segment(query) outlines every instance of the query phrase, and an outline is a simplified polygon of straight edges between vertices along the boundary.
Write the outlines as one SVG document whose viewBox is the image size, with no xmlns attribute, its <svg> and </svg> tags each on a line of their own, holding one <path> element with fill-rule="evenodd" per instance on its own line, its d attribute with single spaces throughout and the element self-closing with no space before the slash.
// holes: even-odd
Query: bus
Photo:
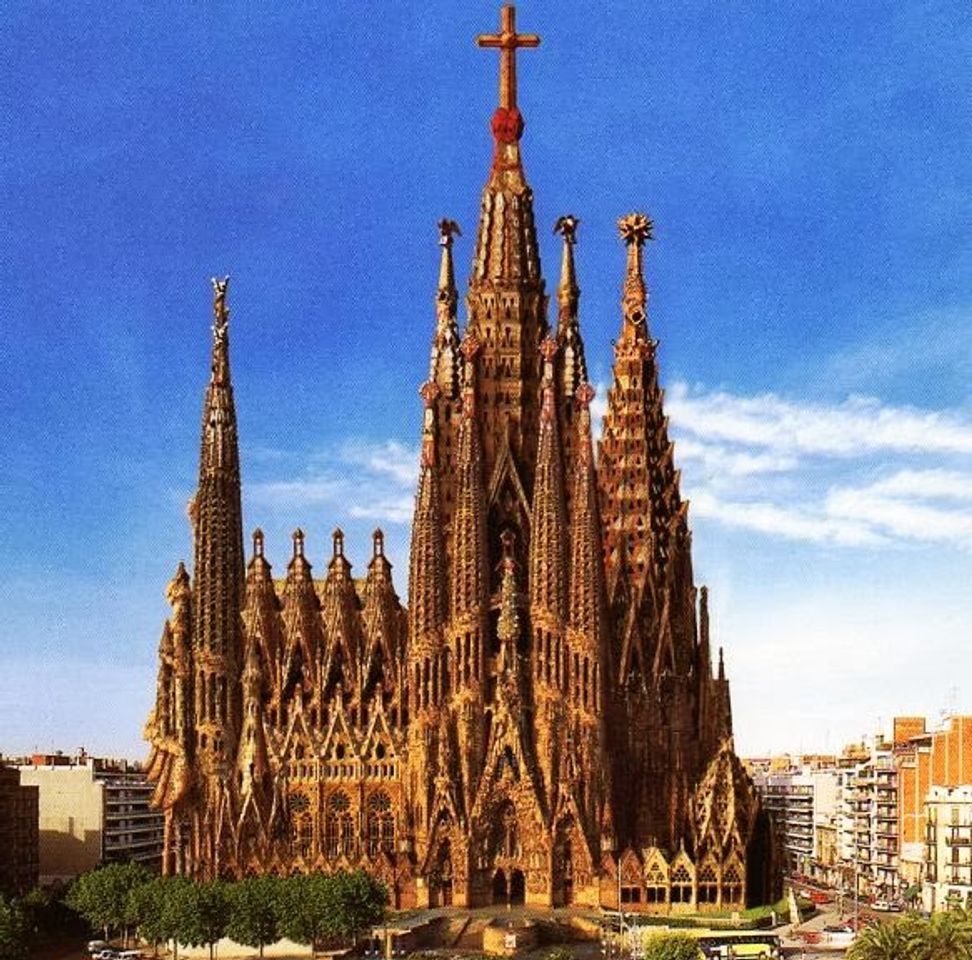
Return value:
<svg viewBox="0 0 972 960">
<path fill-rule="evenodd" d="M 699 945 L 703 956 L 709 960 L 756 960 L 777 960 L 782 957 L 780 937 L 776 935 L 744 931 L 705 935 L 699 939 Z"/>
</svg>

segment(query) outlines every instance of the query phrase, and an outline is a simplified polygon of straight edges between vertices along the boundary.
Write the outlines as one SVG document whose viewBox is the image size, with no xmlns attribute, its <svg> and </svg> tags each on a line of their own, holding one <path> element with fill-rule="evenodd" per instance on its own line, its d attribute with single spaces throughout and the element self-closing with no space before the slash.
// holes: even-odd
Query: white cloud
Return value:
<svg viewBox="0 0 972 960">
<path fill-rule="evenodd" d="M 882 495 L 879 490 L 881 483 L 869 487 L 836 489 L 830 492 L 825 502 L 825 511 L 830 518 L 851 520 L 856 523 L 864 523 L 875 529 L 897 538 L 915 541 L 950 543 L 972 549 L 972 512 L 951 510 L 915 501 L 913 494 L 902 498 Z"/>
<path fill-rule="evenodd" d="M 419 456 L 418 448 L 413 448 L 394 440 L 388 440 L 379 444 L 370 444 L 354 441 L 345 444 L 340 453 L 340 460 L 347 465 L 358 466 L 371 473 L 388 476 L 397 484 L 413 489 L 417 483 Z"/>
<path fill-rule="evenodd" d="M 679 462 L 698 461 L 703 469 L 715 476 L 726 475 L 733 477 L 743 477 L 767 473 L 783 472 L 792 470 L 798 465 L 798 459 L 794 455 L 771 452 L 752 452 L 745 450 L 734 450 L 724 445 L 707 443 L 695 437 L 686 437 L 678 442 L 677 450 Z"/>
<path fill-rule="evenodd" d="M 767 501 L 726 501 L 706 490 L 700 490 L 691 498 L 691 505 L 696 516 L 715 519 L 725 525 L 782 537 L 786 539 L 822 544 L 831 543 L 848 546 L 877 546 L 887 541 L 883 536 L 855 517 L 828 517 L 814 511 L 782 506 Z"/>
<path fill-rule="evenodd" d="M 972 454 L 972 421 L 953 411 L 923 411 L 915 408 L 884 405 L 874 398 L 852 397 L 837 405 L 795 403 L 771 393 L 746 398 L 722 391 L 708 392 L 690 389 L 686 384 L 678 382 L 668 392 L 667 411 L 681 430 L 711 440 L 727 441 L 782 453 L 856 457 L 865 452 Z"/>
<path fill-rule="evenodd" d="M 388 524 L 407 524 L 411 521 L 419 455 L 418 449 L 393 440 L 375 444 L 351 439 L 333 454 L 324 454 L 313 458 L 315 465 L 307 475 L 291 479 L 259 482 L 246 485 L 245 491 L 249 501 L 257 506 L 298 515 L 306 508 L 324 505 L 332 507 L 336 514 Z"/>
<path fill-rule="evenodd" d="M 873 399 L 851 398 L 837 404 L 801 403 L 772 394 L 747 397 L 720 391 L 705 392 L 677 382 L 669 393 L 668 409 L 676 442 L 676 458 L 684 468 L 682 480 L 696 516 L 712 519 L 726 526 L 808 543 L 872 548 L 908 544 L 939 543 L 972 550 L 972 418 L 960 411 L 927 411 L 883 404 Z"/>
<path fill-rule="evenodd" d="M 972 475 L 941 469 L 927 469 L 925 470 L 902 470 L 886 478 L 871 485 L 869 489 L 872 493 L 904 497 L 959 500 L 972 500 Z"/>
</svg>

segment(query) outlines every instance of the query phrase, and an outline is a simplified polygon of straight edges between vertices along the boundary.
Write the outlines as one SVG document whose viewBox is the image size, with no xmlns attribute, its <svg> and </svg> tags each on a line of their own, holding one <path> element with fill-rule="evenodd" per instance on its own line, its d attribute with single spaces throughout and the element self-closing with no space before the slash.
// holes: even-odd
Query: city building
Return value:
<svg viewBox="0 0 972 960">
<path fill-rule="evenodd" d="M 926 829 L 925 873 L 922 896 L 923 908 L 928 911 L 955 909 L 972 909 L 972 785 L 952 787 L 933 785 L 928 792 L 925 803 Z"/>
<path fill-rule="evenodd" d="M 34 756 L 19 767 L 21 781 L 39 793 L 39 863 L 41 882 L 69 879 L 102 863 L 136 861 L 155 869 L 160 867 L 162 843 L 163 816 L 149 805 L 153 790 L 144 773 L 126 762 L 95 758 L 82 753 L 75 757 L 59 754 Z"/>
<path fill-rule="evenodd" d="M 597 459 L 593 454 L 591 403 L 574 262 L 578 218 L 561 216 L 562 269 L 551 319 L 539 255 L 532 195 L 520 157 L 523 129 L 515 78 L 517 48 L 538 46 L 538 37 L 516 33 L 513 7 L 503 7 L 500 33 L 478 38 L 501 53 L 499 106 L 492 118 L 493 158 L 484 191 L 466 302 L 468 317 L 460 337 L 453 255 L 458 225 L 444 219 L 429 376 L 421 390 L 424 418 L 410 557 L 407 609 L 400 604 L 378 531 L 364 578 L 353 577 L 342 532 L 336 530 L 324 579 L 315 579 L 303 531 L 297 530 L 284 582 L 275 581 L 257 529 L 249 562 L 244 556 L 237 421 L 231 383 L 226 280 L 216 280 L 211 374 L 205 397 L 198 489 L 193 500 L 193 576 L 180 564 L 167 592 L 173 609 L 161 636 L 156 704 L 146 725 L 155 802 L 165 813 L 163 870 L 203 877 L 361 865 L 386 881 L 393 905 L 588 904 L 655 912 L 732 909 L 776 899 L 780 891 L 770 822 L 732 746 L 730 696 L 721 651 L 714 671 L 705 590 L 694 585 L 687 501 L 682 498 L 659 380 L 656 343 L 649 330 L 642 252 L 653 225 L 643 213 L 628 214 L 618 222 L 626 253 L 620 326 Z"/>
<path fill-rule="evenodd" d="M 33 786 L 22 784 L 19 770 L 0 761 L 0 893 L 15 895 L 26 893 L 38 884 L 39 874 L 38 789 Z"/>
<path fill-rule="evenodd" d="M 849 893 L 855 889 L 864 897 L 899 900 L 937 910 L 966 903 L 963 878 L 969 865 L 964 848 L 969 820 L 967 791 L 972 789 L 972 717 L 956 716 L 945 719 L 938 730 L 929 730 L 924 716 L 894 717 L 891 739 L 878 735 L 848 746 L 839 757 L 762 757 L 745 761 L 782 841 L 786 865 L 789 873 L 811 877 Z"/>
<path fill-rule="evenodd" d="M 788 873 L 810 877 L 827 883 L 835 882 L 838 871 L 837 839 L 838 831 L 838 773 L 835 757 L 805 757 L 793 758 L 786 756 L 784 765 L 783 758 L 769 758 L 765 761 L 750 761 L 754 768 L 764 771 L 754 773 L 754 782 L 772 819 L 777 836 L 782 846 L 785 868 Z"/>
</svg>

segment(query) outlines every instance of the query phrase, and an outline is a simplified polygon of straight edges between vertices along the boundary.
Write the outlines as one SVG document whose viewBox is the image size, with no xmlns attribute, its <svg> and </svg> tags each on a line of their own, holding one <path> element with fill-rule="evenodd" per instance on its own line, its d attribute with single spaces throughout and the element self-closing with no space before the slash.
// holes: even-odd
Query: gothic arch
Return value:
<svg viewBox="0 0 972 960">
<path fill-rule="evenodd" d="M 668 864 L 662 852 L 656 848 L 651 848 L 645 858 L 644 874 L 645 902 L 650 908 L 655 908 L 668 905 L 669 899 L 670 873 Z"/>
<path fill-rule="evenodd" d="M 395 848 L 395 823 L 391 800 L 385 790 L 379 789 L 370 794 L 366 803 L 367 815 L 366 831 L 368 857 L 375 858 L 380 851 L 393 855 Z"/>
<path fill-rule="evenodd" d="M 336 861 L 342 858 L 349 860 L 354 859 L 356 851 L 356 840 L 351 802 L 346 791 L 339 789 L 330 794 L 326 802 L 324 825 L 324 854 L 327 860 Z"/>
</svg>

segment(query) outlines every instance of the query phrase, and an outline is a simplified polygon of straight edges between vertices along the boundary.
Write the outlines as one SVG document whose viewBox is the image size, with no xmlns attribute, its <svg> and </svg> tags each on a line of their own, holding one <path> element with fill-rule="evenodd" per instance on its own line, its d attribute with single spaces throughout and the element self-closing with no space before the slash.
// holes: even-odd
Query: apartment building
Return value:
<svg viewBox="0 0 972 960">
<path fill-rule="evenodd" d="M 926 817 L 925 834 L 925 873 L 922 894 L 923 908 L 930 911 L 972 907 L 972 785 L 952 787 L 933 785 L 928 792 L 925 804 Z"/>
<path fill-rule="evenodd" d="M 22 784 L 19 771 L 15 768 L 0 762 L 0 892 L 17 895 L 25 893 L 37 885 L 39 876 L 38 788 Z"/>
<path fill-rule="evenodd" d="M 101 863 L 135 861 L 156 869 L 160 866 L 163 828 L 163 815 L 149 806 L 153 788 L 139 769 L 125 761 L 90 757 L 82 752 L 76 758 L 62 755 L 36 755 L 20 766 L 21 781 L 39 789 L 40 873 L 42 882 L 69 879 Z"/>
<path fill-rule="evenodd" d="M 786 870 L 791 873 L 813 876 L 826 882 L 836 861 L 836 815 L 837 775 L 834 758 L 788 758 L 786 768 L 776 759 L 764 766 L 755 761 L 752 769 L 755 783 L 783 846 Z"/>
</svg>

